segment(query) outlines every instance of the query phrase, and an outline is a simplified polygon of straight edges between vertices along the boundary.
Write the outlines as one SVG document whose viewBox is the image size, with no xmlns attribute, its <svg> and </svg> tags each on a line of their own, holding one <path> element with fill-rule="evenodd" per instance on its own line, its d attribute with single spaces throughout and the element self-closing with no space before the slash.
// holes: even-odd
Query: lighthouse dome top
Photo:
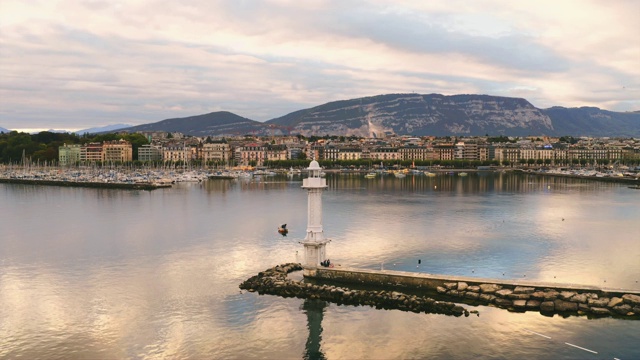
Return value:
<svg viewBox="0 0 640 360">
<path fill-rule="evenodd" d="M 319 164 L 316 160 L 313 160 L 310 164 L 308 169 L 306 170 L 321 170 L 321 168 Z"/>
</svg>

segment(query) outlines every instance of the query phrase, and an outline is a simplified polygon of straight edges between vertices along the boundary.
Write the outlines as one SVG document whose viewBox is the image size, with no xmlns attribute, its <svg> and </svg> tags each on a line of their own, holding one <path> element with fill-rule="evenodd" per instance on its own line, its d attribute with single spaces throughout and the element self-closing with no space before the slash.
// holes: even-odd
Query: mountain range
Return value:
<svg viewBox="0 0 640 360">
<path fill-rule="evenodd" d="M 427 135 L 440 136 L 481 136 L 486 134 L 512 136 L 546 135 L 553 136 L 640 137 L 640 112 L 614 112 L 592 107 L 571 108 L 557 107 L 541 109 L 535 107 L 525 99 L 484 95 L 412 94 L 389 94 L 331 102 L 314 107 L 297 111 L 263 122 L 254 121 L 226 111 L 216 112 L 182 118 L 177 118 L 121 129 L 125 131 L 156 131 L 179 132 L 192 136 L 277 135 L 300 134 L 307 136 L 341 135 L 346 136 L 380 137 L 386 134 L 421 136 Z"/>
<path fill-rule="evenodd" d="M 133 125 L 127 124 L 113 124 L 115 125 L 111 125 L 100 127 L 96 127 L 80 130 L 74 132 L 77 134 L 83 134 L 88 133 L 92 134 L 104 132 L 109 132 L 125 128 L 129 128 Z"/>
<path fill-rule="evenodd" d="M 71 133 L 82 134 L 89 133 L 93 134 L 106 132 L 110 132 L 121 129 L 133 126 L 129 124 L 115 124 L 113 125 L 109 125 L 107 126 L 90 128 L 76 131 L 62 130 L 49 129 L 48 132 L 57 133 Z M 0 133 L 8 133 L 12 131 L 7 129 L 0 126 Z"/>
<path fill-rule="evenodd" d="M 640 137 L 640 112 L 614 112 L 592 107 L 568 108 L 563 107 L 537 108 L 525 99 L 484 95 L 409 94 L 389 94 L 330 102 L 310 108 L 300 110 L 263 122 L 245 118 L 227 111 L 222 111 L 180 118 L 173 118 L 136 126 L 121 124 L 78 131 L 77 134 L 121 131 L 132 132 L 143 131 L 178 132 L 193 136 L 290 135 L 321 136 L 325 135 L 379 137 L 391 134 L 417 136 L 480 136 L 484 135 L 527 136 L 555 136 Z M 9 131 L 0 127 L 0 131 Z"/>
</svg>

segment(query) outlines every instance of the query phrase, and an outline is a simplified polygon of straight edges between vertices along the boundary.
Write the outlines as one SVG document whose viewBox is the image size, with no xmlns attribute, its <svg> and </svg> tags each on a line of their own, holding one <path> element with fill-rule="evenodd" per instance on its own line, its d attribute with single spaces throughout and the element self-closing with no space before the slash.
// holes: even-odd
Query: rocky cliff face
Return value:
<svg viewBox="0 0 640 360">
<path fill-rule="evenodd" d="M 383 133 L 444 136 L 449 135 L 469 135 L 500 134 L 515 135 L 548 134 L 553 132 L 552 122 L 548 116 L 524 99 L 499 97 L 484 95 L 461 95 L 447 96 L 436 94 L 425 95 L 415 94 L 390 94 L 343 101 L 332 102 L 309 109 L 299 111 L 269 121 L 266 123 L 286 128 L 293 132 L 305 135 L 339 135 L 378 136 Z"/>
</svg>

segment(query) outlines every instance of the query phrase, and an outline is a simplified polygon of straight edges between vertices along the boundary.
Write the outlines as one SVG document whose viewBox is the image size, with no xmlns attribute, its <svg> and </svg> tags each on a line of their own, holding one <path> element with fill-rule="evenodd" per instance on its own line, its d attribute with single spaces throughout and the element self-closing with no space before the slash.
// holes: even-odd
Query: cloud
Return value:
<svg viewBox="0 0 640 360">
<path fill-rule="evenodd" d="M 640 108 L 640 45 L 637 41 L 640 25 L 633 17 L 640 9 L 640 3 L 628 0 L 607 4 L 596 1 L 539 2 L 535 5 L 494 0 L 433 2 L 413 1 L 382 2 L 376 1 L 222 1 L 162 2 L 151 0 L 128 2 L 86 1 L 25 2 L 5 0 L 0 13 L 0 125 L 7 128 L 59 128 L 74 129 L 118 123 L 138 124 L 222 110 L 260 121 L 330 101 L 395 92 L 441 93 L 445 94 L 474 93 L 525 97 L 537 106 L 598 106 L 613 110 L 636 110 Z"/>
</svg>

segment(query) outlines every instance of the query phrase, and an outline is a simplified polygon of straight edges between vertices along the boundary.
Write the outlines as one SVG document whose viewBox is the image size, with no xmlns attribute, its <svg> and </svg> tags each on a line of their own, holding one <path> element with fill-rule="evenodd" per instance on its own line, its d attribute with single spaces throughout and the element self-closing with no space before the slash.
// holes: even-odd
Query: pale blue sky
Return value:
<svg viewBox="0 0 640 360">
<path fill-rule="evenodd" d="M 389 93 L 485 94 L 526 98 L 537 107 L 566 106 L 594 106 L 617 111 L 640 110 L 640 0 L 519 1 L 477 0 L 414 1 L 408 0 L 381 1 L 279 0 L 255 1 L 140 1 L 0 0 L 0 127 L 25 130 L 56 129 L 74 130 L 120 123 L 139 124 L 224 110 L 255 120 L 263 121 L 330 101 Z"/>
</svg>

